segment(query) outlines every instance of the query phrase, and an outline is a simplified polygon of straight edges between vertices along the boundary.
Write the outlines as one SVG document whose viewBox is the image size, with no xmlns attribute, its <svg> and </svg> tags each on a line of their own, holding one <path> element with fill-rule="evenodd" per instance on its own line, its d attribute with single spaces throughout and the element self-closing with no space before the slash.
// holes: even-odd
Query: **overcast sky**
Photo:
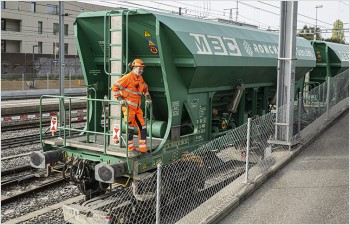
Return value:
<svg viewBox="0 0 350 225">
<path fill-rule="evenodd" d="M 229 19 L 230 15 L 230 9 L 232 9 L 232 19 L 236 21 L 236 11 L 237 5 L 236 1 L 218 1 L 214 0 L 190 1 L 171 1 L 167 0 L 143 1 L 136 0 L 130 1 L 117 1 L 98 1 L 98 4 L 113 6 L 121 6 L 129 8 L 143 8 L 147 7 L 154 10 L 158 9 L 162 9 L 175 12 L 179 12 L 179 7 L 183 8 L 182 13 L 192 16 L 210 18 L 218 18 Z M 316 22 L 316 4 L 319 8 L 317 10 L 317 26 L 324 30 L 333 28 L 333 23 L 339 18 L 344 24 L 346 41 L 349 42 L 349 1 L 305 1 L 298 1 L 298 29 L 301 29 L 304 25 L 315 26 Z M 238 1 L 238 14 L 237 19 L 238 21 L 256 25 L 262 29 L 266 29 L 269 27 L 277 30 L 279 26 L 280 1 L 248 1 Z M 329 33 L 322 33 L 322 37 L 331 37 L 331 31 L 329 30 Z"/>
</svg>

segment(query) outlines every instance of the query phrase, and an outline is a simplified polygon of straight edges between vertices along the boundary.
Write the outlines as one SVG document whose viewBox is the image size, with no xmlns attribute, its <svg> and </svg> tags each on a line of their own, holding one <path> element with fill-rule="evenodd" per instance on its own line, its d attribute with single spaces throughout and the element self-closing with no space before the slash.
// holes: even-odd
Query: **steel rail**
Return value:
<svg viewBox="0 0 350 225">
<path fill-rule="evenodd" d="M 51 186 L 53 186 L 63 182 L 67 180 L 63 178 L 60 178 L 53 180 L 40 185 L 36 187 L 26 191 L 17 193 L 15 195 L 11 196 L 1 196 L 1 205 L 9 203 L 15 200 L 20 197 L 31 194 L 31 193 L 39 191 L 43 189 L 45 189 Z"/>
</svg>

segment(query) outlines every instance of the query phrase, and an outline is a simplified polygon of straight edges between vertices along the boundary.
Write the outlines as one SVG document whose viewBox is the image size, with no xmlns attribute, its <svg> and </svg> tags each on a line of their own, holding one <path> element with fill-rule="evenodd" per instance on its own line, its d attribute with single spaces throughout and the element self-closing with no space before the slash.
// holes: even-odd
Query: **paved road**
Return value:
<svg viewBox="0 0 350 225">
<path fill-rule="evenodd" d="M 326 131 L 289 163 L 272 177 L 247 199 L 222 220 L 220 223 L 232 224 L 241 223 L 268 223 L 272 224 L 297 223 L 317 224 L 321 223 L 325 224 L 330 223 L 349 224 L 349 114 L 347 111 Z"/>
</svg>

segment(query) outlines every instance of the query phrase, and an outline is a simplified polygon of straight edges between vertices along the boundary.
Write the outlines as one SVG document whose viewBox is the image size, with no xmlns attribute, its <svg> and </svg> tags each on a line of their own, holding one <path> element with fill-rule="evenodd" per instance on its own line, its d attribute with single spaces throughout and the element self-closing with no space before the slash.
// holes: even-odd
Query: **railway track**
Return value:
<svg viewBox="0 0 350 225">
<path fill-rule="evenodd" d="M 3 132 L 8 131 L 23 130 L 25 129 L 36 128 L 40 127 L 40 123 L 39 119 L 26 119 L 22 120 L 4 121 L 2 121 L 1 128 L 1 129 Z M 84 117 L 86 116 L 86 113 L 82 113 L 78 114 L 73 114 L 72 117 L 72 124 L 74 123 L 83 122 L 85 121 Z M 51 122 L 50 118 L 44 118 L 42 121 L 42 126 L 45 127 L 49 127 Z M 75 120 L 75 121 L 73 120 L 74 118 Z M 68 119 L 67 122 L 68 124 Z"/>
<path fill-rule="evenodd" d="M 40 143 L 40 134 L 33 134 L 31 135 L 27 135 L 23 137 L 16 137 L 4 139 L 1 140 L 1 145 L 2 149 L 7 149 L 25 145 L 36 144 Z M 42 138 L 44 139 L 48 139 L 53 137 L 51 133 L 45 133 Z M 76 131 L 71 131 L 71 135 L 75 135 L 81 133 Z M 84 127 L 79 127 L 75 129 L 81 129 Z M 58 137 L 56 133 L 55 136 L 57 136 Z"/>
<path fill-rule="evenodd" d="M 40 125 L 41 124 L 37 121 L 33 122 L 32 122 L 20 124 L 14 124 L 2 125 L 1 130 L 3 131 L 1 132 L 11 131 L 22 130 L 34 128 L 38 128 Z M 43 126 L 50 126 L 50 121 L 48 120 L 44 122 L 43 121 Z"/>
<path fill-rule="evenodd" d="M 14 168 L 3 170 L 1 172 L 1 176 L 7 176 L 5 175 L 15 174 L 19 172 L 21 172 L 32 169 L 33 168 L 29 165 L 25 165 L 21 166 Z"/>
<path fill-rule="evenodd" d="M 53 180 L 47 181 L 40 184 L 38 186 L 32 187 L 24 191 L 19 191 L 14 194 L 15 195 L 9 196 L 1 196 L 1 204 L 3 205 L 11 202 L 19 198 L 42 190 L 62 183 L 62 182 L 66 182 L 66 179 L 62 178 L 56 178 Z M 20 178 L 7 181 L 3 184 L 3 181 L 1 184 L 2 189 L 4 184 L 4 187 L 10 185 L 8 184 L 12 184 L 16 183 L 26 180 L 35 178 L 33 176 L 29 175 L 26 176 L 21 178 Z"/>
<path fill-rule="evenodd" d="M 34 134 L 32 135 L 28 135 L 21 138 L 20 137 L 16 137 L 4 139 L 1 140 L 1 144 L 3 150 L 4 149 L 12 148 L 25 145 L 36 144 L 40 142 L 40 135 L 38 134 Z M 42 137 L 45 139 L 46 139 L 50 137 L 48 134 Z"/>
<path fill-rule="evenodd" d="M 14 177 L 7 179 L 2 179 L 1 182 L 1 188 L 6 188 L 4 187 L 10 186 L 16 184 L 18 184 L 22 182 L 31 180 L 35 178 L 36 178 L 35 174 L 25 174 L 27 175 L 22 175 Z"/>
</svg>

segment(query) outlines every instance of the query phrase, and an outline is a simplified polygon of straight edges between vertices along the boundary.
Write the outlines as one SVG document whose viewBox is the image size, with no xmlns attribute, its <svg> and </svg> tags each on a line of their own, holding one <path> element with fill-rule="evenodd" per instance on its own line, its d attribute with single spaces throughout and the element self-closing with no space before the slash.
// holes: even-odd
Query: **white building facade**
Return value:
<svg viewBox="0 0 350 225">
<path fill-rule="evenodd" d="M 58 54 L 59 46 L 59 1 L 36 1 L 32 2 L 14 1 L 1 1 L 1 45 L 2 53 L 31 53 L 35 52 L 37 54 Z M 65 55 L 77 55 L 77 50 L 75 45 L 73 24 L 77 16 L 84 11 L 97 11 L 110 10 L 110 7 L 96 5 L 72 1 L 64 1 L 64 13 L 69 15 L 64 17 L 64 32 Z"/>
</svg>

